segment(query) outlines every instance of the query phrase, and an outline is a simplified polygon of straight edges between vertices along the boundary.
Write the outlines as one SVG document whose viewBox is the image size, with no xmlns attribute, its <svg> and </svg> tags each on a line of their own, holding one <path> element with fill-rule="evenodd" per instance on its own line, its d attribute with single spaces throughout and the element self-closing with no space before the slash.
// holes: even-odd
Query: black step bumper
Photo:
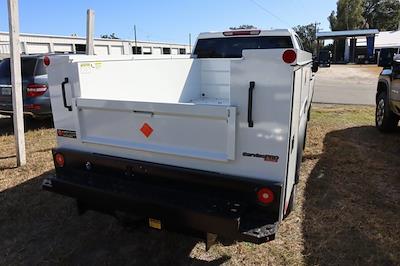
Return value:
<svg viewBox="0 0 400 266">
<path fill-rule="evenodd" d="M 43 189 L 54 192 L 77 199 L 90 209 L 111 213 L 115 211 L 121 211 L 148 218 L 160 220 L 162 229 L 185 232 L 190 231 L 216 234 L 228 239 L 255 243 L 260 244 L 274 239 L 278 224 L 279 202 L 275 202 L 269 206 L 261 206 L 257 204 L 255 193 L 258 188 L 267 186 L 273 190 L 279 201 L 281 190 L 279 185 L 252 180 L 183 168 L 162 165 L 95 154 L 78 152 L 69 150 L 54 150 L 52 154 L 61 153 L 65 156 L 65 167 L 56 167 L 56 175 L 43 181 Z M 89 161 L 91 167 L 87 167 Z"/>
</svg>

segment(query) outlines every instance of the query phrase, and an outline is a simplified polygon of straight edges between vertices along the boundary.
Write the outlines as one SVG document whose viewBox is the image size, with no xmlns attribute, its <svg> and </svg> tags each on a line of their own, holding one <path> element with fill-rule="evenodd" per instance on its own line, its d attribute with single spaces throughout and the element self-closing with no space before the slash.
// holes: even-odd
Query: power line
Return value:
<svg viewBox="0 0 400 266">
<path fill-rule="evenodd" d="M 272 16 L 284 24 L 285 24 L 290 27 L 291 27 L 291 25 L 282 19 L 278 16 L 273 13 L 256 1 L 254 0 L 248 0 L 258 7 L 263 11 L 268 14 Z"/>
</svg>

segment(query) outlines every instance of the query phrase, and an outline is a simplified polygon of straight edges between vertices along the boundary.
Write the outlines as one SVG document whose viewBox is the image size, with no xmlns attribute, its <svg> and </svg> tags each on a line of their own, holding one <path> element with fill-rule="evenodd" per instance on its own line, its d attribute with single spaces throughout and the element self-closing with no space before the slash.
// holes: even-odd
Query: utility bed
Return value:
<svg viewBox="0 0 400 266">
<path fill-rule="evenodd" d="M 58 136 L 58 147 L 53 151 L 57 175 L 44 181 L 44 188 L 76 198 L 86 206 L 93 209 L 122 210 L 142 215 L 164 228 L 174 224 L 180 227 L 257 243 L 273 240 L 278 223 L 288 212 L 296 182 L 296 174 L 304 140 L 307 118 L 311 104 L 313 82 L 311 54 L 302 51 L 292 31 L 260 31 L 256 30 L 201 34 L 192 57 L 106 57 L 69 55 L 53 57 L 48 70 L 54 121 Z"/>
</svg>

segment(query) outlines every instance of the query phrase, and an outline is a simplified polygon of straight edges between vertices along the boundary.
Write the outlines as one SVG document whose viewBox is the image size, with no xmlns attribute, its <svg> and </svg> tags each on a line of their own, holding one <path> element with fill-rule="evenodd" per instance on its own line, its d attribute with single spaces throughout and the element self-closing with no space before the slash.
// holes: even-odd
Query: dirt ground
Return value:
<svg viewBox="0 0 400 266">
<path fill-rule="evenodd" d="M 73 200 L 42 191 L 40 187 L 42 179 L 53 171 L 50 149 L 55 145 L 55 133 L 49 122 L 30 122 L 27 131 L 28 165 L 20 169 L 15 168 L 11 119 L 0 119 L 0 265 L 48 265 L 53 264 L 68 265 L 72 264 L 121 265 L 340 265 L 400 265 L 400 132 L 388 135 L 380 134 L 373 126 L 373 108 L 360 106 L 319 105 L 314 107 L 302 169 L 297 209 L 283 223 L 275 241 L 261 245 L 237 243 L 230 246 L 216 245 L 208 252 L 204 252 L 204 243 L 196 239 L 173 233 L 153 231 L 145 228 L 127 229 L 112 217 L 93 212 L 78 216 Z"/>
<path fill-rule="evenodd" d="M 375 99 L 377 86 L 380 72 L 381 72 L 383 68 L 372 65 L 333 65 L 328 68 L 322 66 L 316 74 L 314 102 L 322 103 L 345 104 L 375 105 Z"/>
</svg>

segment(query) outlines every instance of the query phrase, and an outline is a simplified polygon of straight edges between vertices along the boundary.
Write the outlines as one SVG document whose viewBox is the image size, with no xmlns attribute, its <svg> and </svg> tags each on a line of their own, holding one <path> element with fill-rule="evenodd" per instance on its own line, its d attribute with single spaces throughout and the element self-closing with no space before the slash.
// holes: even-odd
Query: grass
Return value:
<svg viewBox="0 0 400 266">
<path fill-rule="evenodd" d="M 315 108 L 312 113 L 313 117 L 312 123 L 315 122 L 325 127 L 330 127 L 332 126 L 337 127 L 341 125 L 350 126 L 355 124 L 366 125 L 372 125 L 373 119 L 373 110 L 368 106 L 359 106 L 355 107 L 347 105 L 345 109 L 344 106 L 330 105 L 324 105 L 323 108 Z"/>
<path fill-rule="evenodd" d="M 247 243 L 237 243 L 230 246 L 216 245 L 208 252 L 204 252 L 204 244 L 196 239 L 177 234 L 153 231 L 145 228 L 129 229 L 121 226 L 114 218 L 91 211 L 83 216 L 77 216 L 73 200 L 41 191 L 40 184 L 44 176 L 51 174 L 53 169 L 50 150 L 55 144 L 55 133 L 48 122 L 31 122 L 26 134 L 28 165 L 19 169 L 15 167 L 11 121 L 7 119 L 0 119 L 0 265 L 21 264 L 105 264 L 118 265 L 122 264 L 205 265 L 332 265 L 400 265 L 400 132 L 389 135 L 380 134 L 373 126 L 373 108 L 360 106 L 320 105 L 314 107 L 308 131 L 308 139 L 302 166 L 297 208 L 281 226 L 276 240 L 262 245 L 255 245 Z"/>
</svg>

